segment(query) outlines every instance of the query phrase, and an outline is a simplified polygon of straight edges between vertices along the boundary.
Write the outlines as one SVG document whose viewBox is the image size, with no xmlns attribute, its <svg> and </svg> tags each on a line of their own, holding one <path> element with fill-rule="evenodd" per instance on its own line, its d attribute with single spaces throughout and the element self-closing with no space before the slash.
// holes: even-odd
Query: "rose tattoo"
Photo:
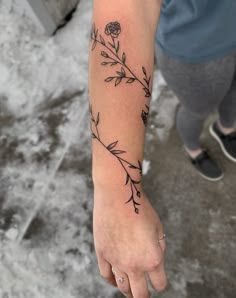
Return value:
<svg viewBox="0 0 236 298">
<path fill-rule="evenodd" d="M 116 66 L 117 68 L 115 72 L 115 75 L 107 77 L 104 81 L 108 83 L 113 82 L 116 87 L 122 83 L 132 84 L 136 82 L 139 83 L 143 90 L 144 90 L 145 96 L 149 98 L 151 95 L 151 76 L 148 75 L 145 67 L 142 67 L 143 78 L 138 77 L 127 64 L 127 57 L 125 52 L 120 53 L 120 44 L 119 37 L 122 31 L 121 26 L 119 22 L 115 21 L 107 24 L 104 31 L 105 35 L 111 38 L 111 40 L 105 40 L 103 36 L 99 32 L 94 24 L 91 32 L 92 48 L 92 52 L 96 47 L 98 43 L 102 48 L 101 55 L 105 60 L 100 64 L 103 66 Z"/>
<path fill-rule="evenodd" d="M 110 22 L 110 23 L 106 25 L 105 31 L 106 35 L 110 35 L 113 38 L 118 38 L 121 32 L 121 27 L 119 23 L 117 22 Z"/>
</svg>

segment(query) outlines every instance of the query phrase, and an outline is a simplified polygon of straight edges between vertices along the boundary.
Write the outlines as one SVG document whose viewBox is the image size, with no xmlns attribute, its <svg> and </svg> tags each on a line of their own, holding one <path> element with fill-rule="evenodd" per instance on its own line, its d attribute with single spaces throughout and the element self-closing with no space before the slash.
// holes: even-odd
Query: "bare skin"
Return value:
<svg viewBox="0 0 236 298">
<path fill-rule="evenodd" d="M 236 131 L 234 127 L 224 127 L 219 120 L 217 123 L 220 130 L 223 134 L 227 135 L 233 133 L 235 131 Z"/>
<path fill-rule="evenodd" d="M 118 206 L 115 208 L 109 204 L 104 204 L 104 200 L 110 201 L 110 197 L 119 202 L 122 198 L 124 194 L 114 191 L 106 191 L 102 190 L 95 190 L 94 227 L 95 245 L 101 274 L 109 283 L 115 286 L 117 285 L 122 293 L 127 297 L 138 297 L 143 298 L 150 297 L 145 274 L 149 274 L 148 275 L 153 287 L 157 291 L 161 291 L 165 289 L 166 285 L 166 276 L 164 268 L 164 257 L 166 245 L 164 240 L 158 241 L 163 235 L 163 227 L 157 214 L 150 204 L 147 198 L 143 198 L 143 202 L 142 206 L 143 210 L 138 219 L 135 214 L 131 215 L 127 211 L 127 206 Z M 124 277 L 124 283 L 115 282 L 120 277 Z M 112 273 L 112 267 L 115 274 Z"/>
<path fill-rule="evenodd" d="M 154 59 L 154 46 L 155 34 L 161 6 L 161 1 L 157 0 L 121 0 L 117 1 L 105 0 L 94 0 L 94 9 L 93 26 L 91 34 L 90 75 L 90 104 L 91 124 L 93 143 L 93 171 L 94 193 L 94 239 L 100 273 L 111 284 L 118 287 L 126 297 L 141 298 L 146 298 L 150 297 L 146 275 L 148 275 L 155 291 L 162 291 L 166 286 L 166 276 L 164 266 L 164 257 L 166 245 L 163 235 L 163 228 L 158 215 L 149 202 L 142 190 L 141 167 L 143 155 L 145 127 L 149 109 Z"/>
</svg>

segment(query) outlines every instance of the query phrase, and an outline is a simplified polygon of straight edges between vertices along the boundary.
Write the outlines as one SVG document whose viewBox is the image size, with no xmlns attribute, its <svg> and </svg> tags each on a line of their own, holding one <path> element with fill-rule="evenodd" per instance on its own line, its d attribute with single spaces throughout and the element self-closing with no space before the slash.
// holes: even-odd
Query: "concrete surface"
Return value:
<svg viewBox="0 0 236 298">
<path fill-rule="evenodd" d="M 119 298 L 121 294 L 106 284 L 99 276 L 94 252 L 92 232 L 92 193 L 90 135 L 87 108 L 87 90 L 84 76 L 79 82 L 78 90 L 49 96 L 33 107 L 30 113 L 16 112 L 8 107 L 13 105 L 11 98 L 0 92 L 0 255 L 0 298 Z M 225 170 L 225 177 L 221 182 L 215 183 L 205 181 L 196 173 L 184 155 L 181 143 L 173 125 L 177 100 L 167 87 L 156 69 L 153 100 L 146 140 L 144 187 L 153 205 L 158 211 L 164 225 L 168 244 L 166 265 L 169 281 L 168 289 L 162 294 L 153 293 L 152 297 L 169 298 L 234 298 L 236 291 L 235 277 L 236 273 L 236 213 L 235 186 L 236 166 L 224 158 L 217 144 L 210 137 L 206 126 L 203 136 L 204 144 L 211 149 L 212 153 L 222 164 Z M 91 1 L 84 0 L 82 4 L 80 20 L 87 14 L 91 15 Z M 73 28 L 69 25 L 59 34 L 74 33 Z M 80 26 L 87 30 L 89 17 Z M 86 69 L 86 58 L 77 64 Z M 60 47 L 60 34 L 57 39 Z M 214 121 L 212 116 L 208 122 Z M 82 51 L 87 51 L 85 46 Z"/>
</svg>

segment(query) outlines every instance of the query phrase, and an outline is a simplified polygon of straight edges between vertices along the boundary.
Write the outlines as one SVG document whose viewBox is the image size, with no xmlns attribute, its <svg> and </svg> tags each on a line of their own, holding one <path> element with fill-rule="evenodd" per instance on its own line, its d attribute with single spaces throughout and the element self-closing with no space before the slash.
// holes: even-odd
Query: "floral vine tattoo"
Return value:
<svg viewBox="0 0 236 298">
<path fill-rule="evenodd" d="M 148 75 L 146 70 L 144 66 L 142 68 L 143 76 L 141 80 L 130 68 L 127 64 L 127 58 L 125 52 L 120 53 L 120 42 L 118 39 L 121 32 L 121 26 L 119 22 L 111 22 L 106 25 L 104 33 L 110 37 L 110 41 L 104 39 L 104 37 L 100 34 L 94 23 L 91 33 L 91 40 L 93 41 L 92 46 L 92 52 L 96 48 L 97 44 L 101 45 L 103 49 L 101 52 L 101 56 L 105 59 L 101 64 L 103 66 L 116 66 L 120 68 L 119 71 L 116 71 L 116 75 L 107 77 L 104 81 L 108 83 L 110 82 L 114 82 L 114 85 L 117 86 L 124 81 L 128 84 L 133 84 L 131 83 L 137 82 L 141 85 L 145 93 L 145 97 L 151 97 L 151 76 Z"/>
<path fill-rule="evenodd" d="M 147 125 L 147 124 L 149 113 L 149 107 L 150 106 L 146 105 L 145 106 L 147 110 L 148 111 L 142 110 L 141 117 L 143 121 L 145 128 Z"/>
<path fill-rule="evenodd" d="M 98 127 L 100 122 L 100 113 L 98 112 L 96 117 L 95 118 L 92 110 L 92 106 L 90 106 L 90 116 L 91 122 L 92 138 L 97 140 L 100 144 L 114 156 L 120 164 L 125 174 L 125 186 L 129 186 L 130 190 L 130 194 L 129 199 L 125 202 L 126 204 L 131 203 L 133 204 L 134 209 L 135 213 L 139 214 L 139 207 L 141 204 L 137 202 L 137 198 L 141 199 L 141 193 L 137 186 L 141 184 L 141 179 L 137 181 L 137 180 L 133 179 L 130 172 L 130 169 L 137 171 L 140 173 L 140 178 L 142 175 L 142 165 L 140 161 L 138 159 L 138 165 L 135 165 L 120 156 L 121 155 L 127 152 L 126 151 L 118 149 L 117 148 L 118 144 L 118 140 L 113 142 L 108 145 L 104 144 L 100 136 L 99 129 Z"/>
</svg>

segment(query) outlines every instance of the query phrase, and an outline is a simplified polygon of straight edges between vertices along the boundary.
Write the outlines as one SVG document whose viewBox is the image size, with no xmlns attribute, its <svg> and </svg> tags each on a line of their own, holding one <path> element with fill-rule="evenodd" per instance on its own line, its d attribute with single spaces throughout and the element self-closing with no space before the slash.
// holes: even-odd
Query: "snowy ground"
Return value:
<svg viewBox="0 0 236 298">
<path fill-rule="evenodd" d="M 53 37 L 49 38 L 40 34 L 30 20 L 4 8 L 4 0 L 0 1 L 0 175 L 0 298 L 87 298 L 122 297 L 116 291 L 104 283 L 98 273 L 94 251 L 92 233 L 92 183 L 90 173 L 91 166 L 90 135 L 87 113 L 88 107 L 88 47 L 92 2 L 88 0 L 81 0 L 73 19 Z M 169 235 L 170 248 L 167 261 L 168 273 L 171 279 L 168 291 L 157 297 L 170 298 L 195 298 L 199 297 L 218 298 L 233 298 L 236 290 L 232 277 L 236 275 L 234 267 L 235 261 L 235 207 L 233 178 L 236 173 L 232 165 L 226 164 L 228 171 L 227 180 L 216 186 L 203 182 L 193 171 L 182 155 L 180 141 L 172 130 L 177 100 L 168 89 L 156 68 L 150 123 L 147 135 L 146 157 L 144 165 L 146 191 L 150 197 L 158 193 L 158 200 L 153 200 L 154 205 L 159 211 Z M 232 253 L 232 260 L 227 260 L 227 256 Z M 225 249 L 224 243 L 229 243 L 229 249 Z M 197 241 L 202 241 L 201 249 Z M 198 239 L 190 238 L 197 234 Z M 220 198 L 224 197 L 224 205 Z"/>
</svg>

